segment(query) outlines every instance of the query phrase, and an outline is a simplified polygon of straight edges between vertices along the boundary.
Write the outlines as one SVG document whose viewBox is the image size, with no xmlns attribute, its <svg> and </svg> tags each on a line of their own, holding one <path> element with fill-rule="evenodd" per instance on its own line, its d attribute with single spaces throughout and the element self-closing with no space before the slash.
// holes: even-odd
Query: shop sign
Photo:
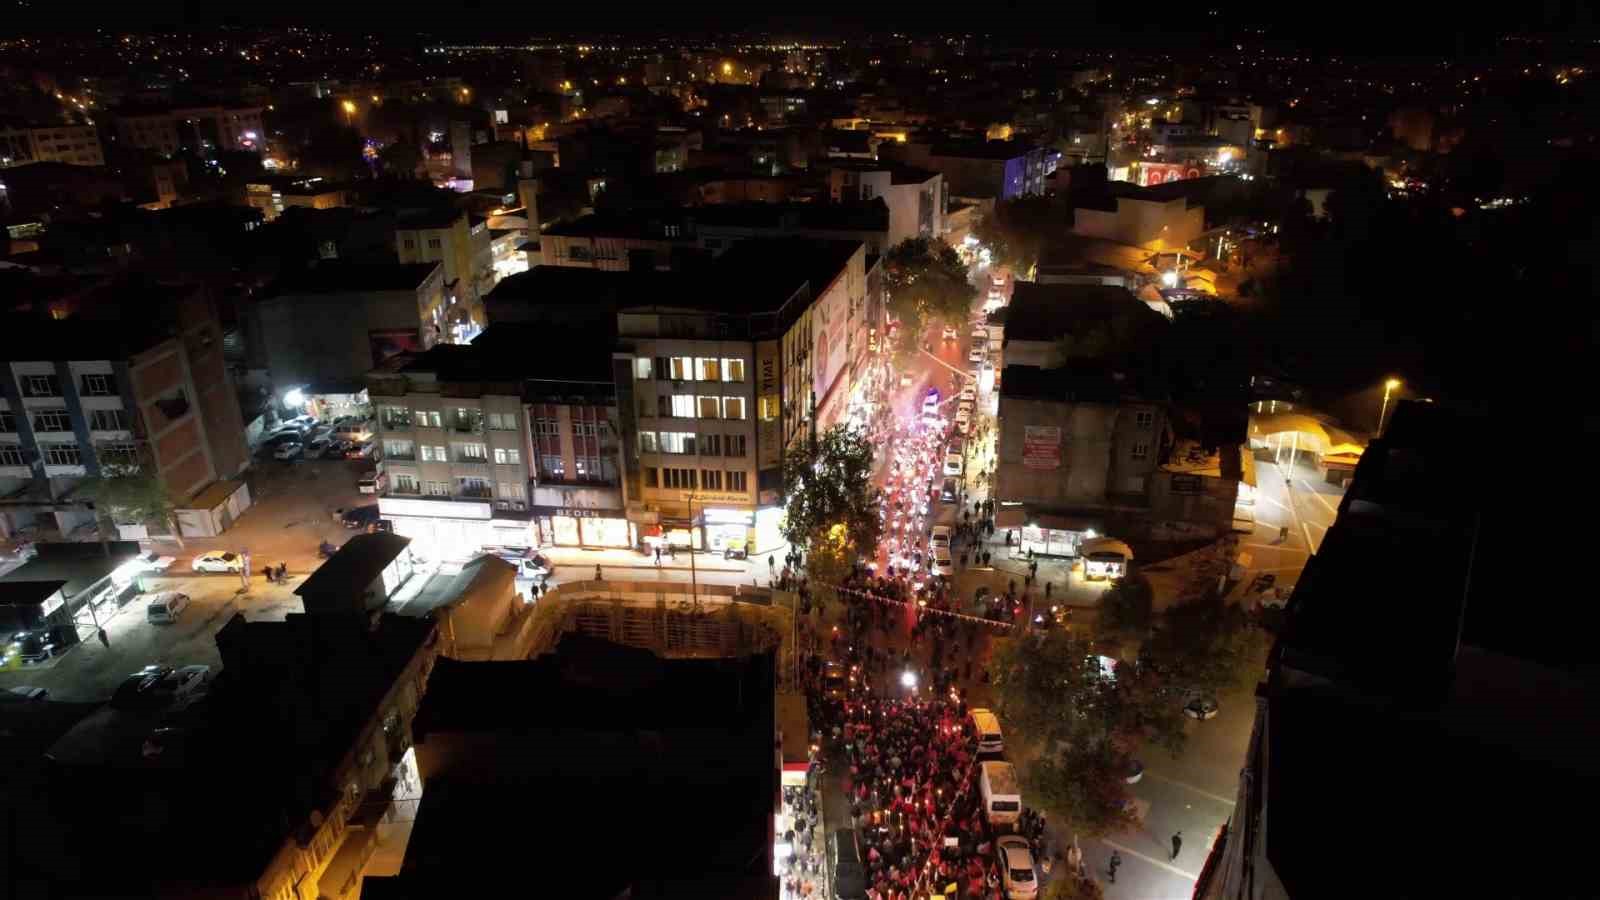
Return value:
<svg viewBox="0 0 1600 900">
<path fill-rule="evenodd" d="M 1060 467 L 1060 454 L 1061 428 L 1057 426 L 1037 426 L 1029 425 L 1025 427 L 1023 461 L 1027 468 L 1039 470 L 1054 470 Z"/>
<path fill-rule="evenodd" d="M 1171 479 L 1171 489 L 1173 493 L 1184 494 L 1200 494 L 1204 492 L 1201 476 L 1192 474 L 1172 474 Z"/>
<path fill-rule="evenodd" d="M 749 511 L 714 508 L 703 509 L 703 521 L 709 524 L 743 524 L 747 525 L 753 523 L 754 513 Z"/>
<path fill-rule="evenodd" d="M 491 518 L 491 508 L 489 503 L 474 502 L 421 500 L 401 498 L 380 498 L 379 504 L 381 516 L 407 516 L 487 520 Z"/>
<path fill-rule="evenodd" d="M 533 508 L 537 514 L 551 516 L 562 516 L 576 518 L 619 518 L 623 516 L 624 511 L 619 509 L 602 509 L 579 507 L 547 506 L 541 506 Z"/>
</svg>

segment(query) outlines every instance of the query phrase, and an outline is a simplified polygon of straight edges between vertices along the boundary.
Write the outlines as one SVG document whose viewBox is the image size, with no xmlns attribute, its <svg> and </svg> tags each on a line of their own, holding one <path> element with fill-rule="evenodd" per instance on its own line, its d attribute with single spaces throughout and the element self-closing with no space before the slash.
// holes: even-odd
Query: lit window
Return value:
<svg viewBox="0 0 1600 900">
<path fill-rule="evenodd" d="M 723 358 L 722 363 L 722 377 L 725 382 L 743 383 L 745 379 L 745 361 L 740 358 Z"/>
<path fill-rule="evenodd" d="M 741 420 L 746 419 L 745 399 L 741 397 L 723 397 L 724 413 L 724 419 Z"/>
<path fill-rule="evenodd" d="M 653 377 L 652 370 L 653 368 L 651 359 L 647 357 L 641 357 L 634 360 L 635 376 L 637 380 L 648 380 Z"/>
<path fill-rule="evenodd" d="M 720 418 L 720 406 L 718 398 L 709 396 L 698 397 L 698 414 L 700 418 L 707 419 L 713 419 Z"/>
<path fill-rule="evenodd" d="M 670 403 L 671 416 L 685 418 L 693 418 L 696 414 L 696 398 L 692 395 L 672 395 Z"/>
</svg>

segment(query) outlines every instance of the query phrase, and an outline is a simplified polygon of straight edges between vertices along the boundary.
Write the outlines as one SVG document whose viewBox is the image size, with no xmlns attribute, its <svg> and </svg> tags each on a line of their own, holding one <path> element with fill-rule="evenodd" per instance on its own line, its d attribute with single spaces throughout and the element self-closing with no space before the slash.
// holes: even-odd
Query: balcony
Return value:
<svg viewBox="0 0 1600 900">
<path fill-rule="evenodd" d="M 458 487 L 456 496 L 461 499 L 478 500 L 485 500 L 492 499 L 493 493 L 491 488 L 487 486 L 480 487 L 465 485 Z"/>
</svg>

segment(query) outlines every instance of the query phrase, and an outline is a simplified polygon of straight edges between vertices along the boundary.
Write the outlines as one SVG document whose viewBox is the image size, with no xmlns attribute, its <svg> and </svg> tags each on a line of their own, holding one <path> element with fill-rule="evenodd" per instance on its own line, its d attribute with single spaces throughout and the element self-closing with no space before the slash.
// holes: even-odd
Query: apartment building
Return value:
<svg viewBox="0 0 1600 900">
<path fill-rule="evenodd" d="M 248 621 L 237 612 L 214 636 L 223 674 L 210 681 L 204 701 L 157 712 L 129 712 L 106 705 L 77 724 L 48 747 L 50 766 L 35 807 L 64 827 L 34 830 L 16 849 L 17 870 L 73 895 L 244 900 L 338 900 L 359 896 L 362 872 L 401 854 L 424 789 L 411 739 L 413 721 L 427 689 L 440 644 L 435 621 L 386 615 L 292 613 L 283 621 Z"/>
<path fill-rule="evenodd" d="M 118 140 L 128 146 L 150 150 L 170 156 L 185 148 L 208 157 L 221 150 L 261 152 L 265 145 L 261 106 L 227 105 L 166 108 L 129 108 L 113 113 Z"/>
<path fill-rule="evenodd" d="M 905 165 L 864 161 L 854 162 L 838 161 L 828 174 L 830 193 L 835 203 L 862 203 L 881 198 L 889 211 L 888 246 L 892 247 L 911 238 L 941 238 L 945 231 L 944 210 L 947 199 L 943 176 L 936 172 Z"/>
<path fill-rule="evenodd" d="M 843 420 L 848 404 L 853 341 L 863 340 L 860 316 L 866 306 L 865 249 L 857 242 L 779 239 L 743 241 L 731 248 L 703 278 L 660 280 L 661 291 L 618 306 L 616 376 L 628 518 L 642 528 L 645 541 L 718 550 L 758 551 L 778 544 L 776 527 L 781 511 L 783 453 L 798 441 Z"/>
<path fill-rule="evenodd" d="M 86 166 L 104 166 L 104 158 L 97 129 L 92 125 L 53 125 L 0 125 L 0 168 L 35 162 L 56 162 Z"/>
<path fill-rule="evenodd" d="M 261 211 L 266 222 L 274 221 L 287 208 L 331 209 L 350 205 L 351 192 L 344 186 L 319 177 L 260 176 L 245 185 L 246 204 Z"/>
<path fill-rule="evenodd" d="M 134 469 L 152 471 L 177 505 L 177 524 L 183 536 L 201 537 L 219 534 L 250 505 L 249 492 L 237 477 L 250 463 L 232 378 L 223 359 L 221 330 L 211 303 L 199 290 L 120 282 L 81 298 L 79 315 L 61 320 L 10 322 L 0 337 L 7 362 L 0 370 L 0 527 L 8 534 L 56 531 L 63 535 L 94 530 L 95 510 L 77 490 L 83 478 Z M 126 538 L 144 538 L 146 526 L 164 534 L 166 524 L 119 521 Z"/>
<path fill-rule="evenodd" d="M 440 340 L 451 343 L 467 343 L 487 325 L 482 301 L 494 285 L 494 252 L 487 220 L 458 210 L 441 209 L 411 213 L 401 218 L 395 229 L 395 249 L 401 263 L 437 263 L 442 264 L 447 313 L 440 327 Z"/>
</svg>

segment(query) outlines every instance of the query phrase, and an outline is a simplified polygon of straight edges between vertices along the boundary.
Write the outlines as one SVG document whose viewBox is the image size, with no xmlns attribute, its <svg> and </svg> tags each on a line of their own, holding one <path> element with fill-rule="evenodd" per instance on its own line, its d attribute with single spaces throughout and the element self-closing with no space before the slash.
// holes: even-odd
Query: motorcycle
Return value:
<svg viewBox="0 0 1600 900">
<path fill-rule="evenodd" d="M 319 547 L 319 557 L 323 559 L 328 559 L 337 553 L 338 548 L 327 541 L 322 541 Z"/>
</svg>

